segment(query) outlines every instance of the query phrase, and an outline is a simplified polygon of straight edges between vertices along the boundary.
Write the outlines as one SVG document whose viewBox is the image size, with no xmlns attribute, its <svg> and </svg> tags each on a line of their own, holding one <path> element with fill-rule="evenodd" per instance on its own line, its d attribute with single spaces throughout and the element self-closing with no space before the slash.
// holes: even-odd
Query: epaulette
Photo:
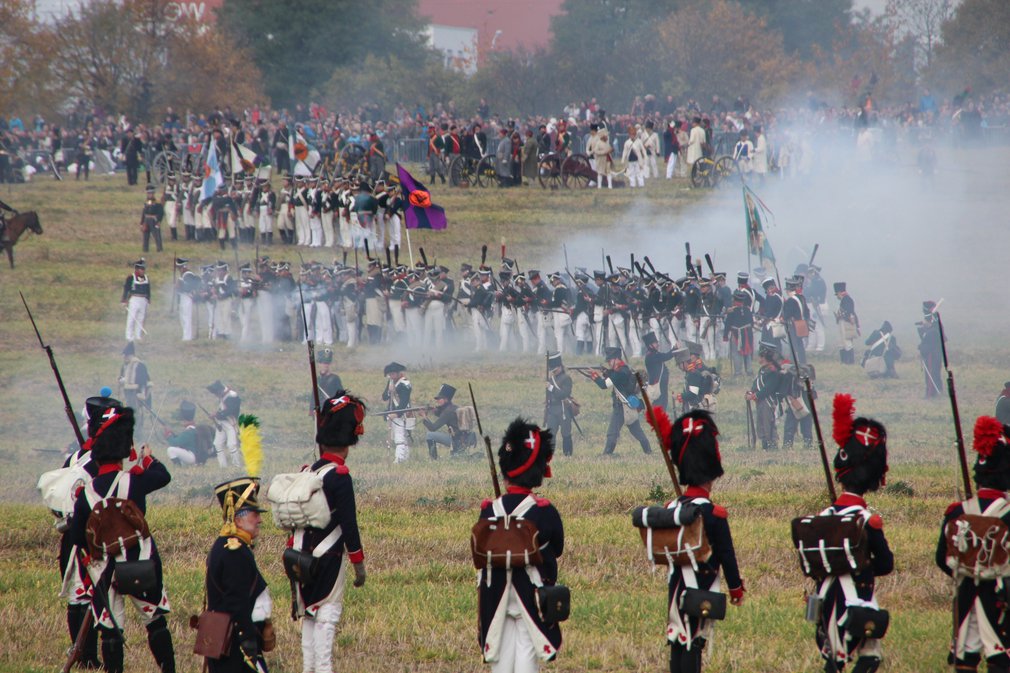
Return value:
<svg viewBox="0 0 1010 673">
<path fill-rule="evenodd" d="M 335 473 L 342 475 L 349 475 L 351 470 L 345 465 L 337 465 L 335 468 Z"/>
<path fill-rule="evenodd" d="M 487 498 L 482 501 L 481 505 L 481 509 L 483 510 L 492 505 L 493 501 L 492 499 L 488 498 Z"/>
<path fill-rule="evenodd" d="M 225 545 L 228 550 L 234 551 L 240 549 L 242 546 L 242 541 L 235 537 L 229 537 Z"/>
<path fill-rule="evenodd" d="M 533 496 L 538 507 L 546 507 L 552 505 L 548 499 L 537 496 Z"/>
<path fill-rule="evenodd" d="M 713 515 L 718 518 L 723 519 L 728 519 L 728 512 L 726 508 L 720 505 L 713 505 Z"/>
<path fill-rule="evenodd" d="M 958 502 L 954 502 L 949 505 L 945 512 L 945 516 L 951 515 L 955 510 L 957 508 L 963 504 L 959 500 Z"/>
<path fill-rule="evenodd" d="M 85 489 L 86 488 L 82 485 L 77 488 L 75 492 L 75 500 L 81 496 Z"/>
<path fill-rule="evenodd" d="M 882 530 L 883 526 L 883 521 L 882 517 L 878 514 L 874 514 L 868 519 L 867 524 L 872 528 L 878 530 Z"/>
</svg>

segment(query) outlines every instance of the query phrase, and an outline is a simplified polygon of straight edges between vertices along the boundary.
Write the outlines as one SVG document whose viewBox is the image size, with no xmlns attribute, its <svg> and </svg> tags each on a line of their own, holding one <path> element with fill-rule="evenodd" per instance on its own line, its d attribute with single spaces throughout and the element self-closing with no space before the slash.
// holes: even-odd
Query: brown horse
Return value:
<svg viewBox="0 0 1010 673">
<path fill-rule="evenodd" d="M 13 248 L 23 233 L 27 230 L 39 235 L 44 233 L 37 214 L 34 210 L 13 215 L 6 220 L 6 227 L 0 237 L 0 251 L 6 250 L 10 266 L 14 269 Z"/>
</svg>

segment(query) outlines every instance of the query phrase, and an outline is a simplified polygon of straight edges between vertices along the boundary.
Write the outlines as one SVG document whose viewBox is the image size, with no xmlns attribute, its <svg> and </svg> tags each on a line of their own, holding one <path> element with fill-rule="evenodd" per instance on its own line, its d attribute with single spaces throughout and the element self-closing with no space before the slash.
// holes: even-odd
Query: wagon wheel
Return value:
<svg viewBox="0 0 1010 673">
<path fill-rule="evenodd" d="M 169 151 L 162 151 L 157 154 L 152 162 L 152 175 L 155 181 L 159 184 L 165 184 L 168 174 L 177 172 L 180 162 L 178 155 Z"/>
<path fill-rule="evenodd" d="M 477 185 L 483 188 L 487 188 L 493 186 L 500 186 L 500 184 L 495 163 L 495 158 L 491 155 L 485 155 L 478 163 L 475 172 L 476 181 Z"/>
<path fill-rule="evenodd" d="M 457 187 L 471 187 L 475 182 L 476 176 L 474 171 L 476 162 L 470 157 L 460 155 L 453 158 L 449 166 L 449 180 L 451 185 Z"/>
<path fill-rule="evenodd" d="M 552 153 L 542 156 L 538 163 L 538 178 L 541 185 L 544 189 L 556 190 L 561 188 L 563 184 L 561 165 L 561 156 Z"/>
<path fill-rule="evenodd" d="M 738 184 L 741 178 L 741 175 L 738 163 L 733 157 L 727 155 L 721 157 L 715 162 L 714 171 L 717 183 L 725 181 L 732 181 L 733 184 Z"/>
<path fill-rule="evenodd" d="M 694 188 L 708 188 L 713 186 L 714 163 L 709 157 L 704 157 L 699 159 L 693 164 L 691 172 L 691 183 Z"/>
<path fill-rule="evenodd" d="M 562 180 L 566 188 L 587 188 L 597 177 L 595 172 L 592 168 L 588 157 L 583 154 L 574 154 L 565 159 L 562 165 Z"/>
<path fill-rule="evenodd" d="M 354 143 L 350 143 L 341 148 L 339 160 L 337 164 L 339 174 L 346 176 L 355 171 L 365 173 L 367 173 L 367 169 L 366 160 L 367 150 L 364 146 Z"/>
</svg>

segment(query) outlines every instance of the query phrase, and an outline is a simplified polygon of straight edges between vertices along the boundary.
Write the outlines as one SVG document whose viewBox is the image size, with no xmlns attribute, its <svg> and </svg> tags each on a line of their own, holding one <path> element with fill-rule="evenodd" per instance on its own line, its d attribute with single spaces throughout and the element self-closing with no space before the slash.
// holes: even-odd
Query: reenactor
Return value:
<svg viewBox="0 0 1010 673">
<path fill-rule="evenodd" d="M 161 201 L 164 212 L 170 231 L 170 236 L 172 241 L 178 241 L 178 236 L 177 227 L 178 217 L 182 208 L 182 202 L 180 196 L 180 188 L 177 182 L 176 176 L 173 172 L 169 172 L 167 176 L 166 185 L 162 195 Z"/>
<path fill-rule="evenodd" d="M 573 453 L 572 428 L 574 419 L 579 407 L 572 397 L 573 382 L 570 376 L 565 370 L 561 353 L 555 353 L 547 355 L 547 374 L 545 404 L 545 416 L 544 427 L 551 432 L 552 437 L 561 436 L 563 455 L 570 457 Z"/>
<path fill-rule="evenodd" d="M 867 348 L 863 356 L 861 365 L 867 373 L 870 378 L 898 378 L 894 364 L 901 356 L 901 350 L 893 333 L 893 327 L 886 319 L 879 329 L 873 331 L 865 341 Z"/>
<path fill-rule="evenodd" d="M 134 342 L 128 342 L 122 352 L 123 360 L 118 379 L 121 392 L 123 397 L 126 401 L 126 405 L 138 411 L 145 408 L 150 409 L 150 403 L 152 383 L 146 365 L 136 354 Z M 142 414 L 135 415 L 135 423 L 139 432 L 143 429 Z"/>
<path fill-rule="evenodd" d="M 236 391 L 223 384 L 220 380 L 216 380 L 206 388 L 208 392 L 217 397 L 219 401 L 217 410 L 213 417 L 216 428 L 214 440 L 214 447 L 219 465 L 223 468 L 227 467 L 229 463 L 234 466 L 241 466 L 242 458 L 240 453 L 239 420 L 241 404 L 241 398 Z"/>
<path fill-rule="evenodd" d="M 833 286 L 834 292 L 839 301 L 839 307 L 835 315 L 836 321 L 839 326 L 842 343 L 840 351 L 840 363 L 845 364 L 855 364 L 854 341 L 859 335 L 859 321 L 855 311 L 854 301 L 847 291 L 846 282 L 835 282 Z"/>
<path fill-rule="evenodd" d="M 553 286 L 553 290 L 550 307 L 553 312 L 552 318 L 553 324 L 553 332 L 558 354 L 563 356 L 566 337 L 570 332 L 574 332 L 572 325 L 572 299 L 570 290 L 559 272 L 555 272 L 548 277 Z"/>
<path fill-rule="evenodd" d="M 259 286 L 253 272 L 252 264 L 248 262 L 239 266 L 240 278 L 238 286 L 239 306 L 238 310 L 241 330 L 240 341 L 245 342 L 251 341 L 252 319 L 254 308 L 258 302 Z"/>
<path fill-rule="evenodd" d="M 155 188 L 153 184 L 148 184 L 146 188 L 146 198 L 142 213 L 140 224 L 143 236 L 142 248 L 144 253 L 148 253 L 150 240 L 153 234 L 157 252 L 162 252 L 161 224 L 165 215 L 165 206 L 155 198 Z"/>
<path fill-rule="evenodd" d="M 576 292 L 574 303 L 574 328 L 576 343 L 576 355 L 589 354 L 593 351 L 593 327 L 595 294 L 589 282 L 589 276 L 582 272 L 576 272 L 575 277 Z"/>
<path fill-rule="evenodd" d="M 923 320 L 916 325 L 920 342 L 918 346 L 925 379 L 925 398 L 929 399 L 941 396 L 941 378 L 942 354 L 943 344 L 936 313 L 937 303 L 928 299 L 922 303 Z"/>
<path fill-rule="evenodd" d="M 645 455 L 651 453 L 649 442 L 641 426 L 640 411 L 643 405 L 637 395 L 636 381 L 630 367 L 623 361 L 620 347 L 607 347 L 605 353 L 607 364 L 604 368 L 591 370 L 590 377 L 601 390 L 611 389 L 612 399 L 612 412 L 609 420 L 605 447 L 603 451 L 603 455 L 613 455 L 622 426 L 627 426 L 630 433 L 639 443 Z"/>
<path fill-rule="evenodd" d="M 658 338 L 654 332 L 649 332 L 644 335 L 646 350 L 644 361 L 647 378 L 647 391 L 653 404 L 666 410 L 669 402 L 669 369 L 665 363 L 675 357 L 676 349 L 665 353 L 660 350 L 660 344 Z"/>
<path fill-rule="evenodd" d="M 211 296 L 213 300 L 213 314 L 211 339 L 222 339 L 226 340 L 230 338 L 231 328 L 232 298 L 238 293 L 235 281 L 229 276 L 229 264 L 219 260 L 215 267 L 216 275 L 210 283 Z"/>
<path fill-rule="evenodd" d="M 456 390 L 453 386 L 443 383 L 434 398 L 435 406 L 427 411 L 427 415 L 435 414 L 434 420 L 427 418 L 421 419 L 427 430 L 427 443 L 430 457 L 434 460 L 438 460 L 438 443 L 449 447 L 453 457 L 461 454 L 463 449 L 458 438 L 460 433 L 456 406 L 452 401 Z M 445 430 L 441 430 L 444 426 Z"/>
<path fill-rule="evenodd" d="M 778 437 L 776 423 L 776 412 L 779 402 L 778 393 L 782 374 L 777 345 L 763 341 L 758 348 L 759 371 L 750 389 L 745 395 L 747 399 L 756 402 L 756 429 L 764 451 L 774 450 L 778 449 Z"/>
<path fill-rule="evenodd" d="M 150 281 L 146 275 L 146 260 L 142 258 L 134 263 L 134 272 L 125 279 L 121 301 L 127 311 L 125 338 L 129 342 L 140 340 L 145 331 L 144 325 L 147 309 L 150 303 L 151 295 Z"/>
<path fill-rule="evenodd" d="M 1010 381 L 1004 382 L 1004 387 L 997 399 L 995 405 L 995 415 L 998 420 L 1005 425 L 1010 425 Z"/>
<path fill-rule="evenodd" d="M 715 413 L 717 405 L 716 396 L 720 392 L 721 383 L 718 373 L 714 368 L 705 366 L 703 358 L 704 350 L 702 345 L 697 343 L 688 341 L 683 348 L 674 350 L 673 354 L 678 366 L 685 374 L 684 390 L 676 397 L 682 406 L 684 412 L 700 409 Z"/>
<path fill-rule="evenodd" d="M 744 290 L 738 289 L 733 292 L 732 299 L 732 306 L 727 313 L 724 320 L 723 341 L 729 344 L 730 359 L 733 367 L 733 378 L 745 375 L 752 376 L 752 358 L 754 350 L 753 316 L 750 306 L 754 298 Z"/>
<path fill-rule="evenodd" d="M 810 333 L 810 312 L 802 292 L 803 277 L 799 276 L 795 276 L 786 279 L 785 283 L 787 296 L 783 304 L 782 313 L 782 318 L 784 325 L 798 364 L 802 366 L 806 364 L 806 340 Z"/>
<path fill-rule="evenodd" d="M 175 258 L 175 264 L 177 272 L 176 287 L 175 291 L 178 301 L 179 318 L 182 331 L 182 341 L 191 341 L 195 338 L 195 334 L 193 321 L 194 317 L 194 301 L 201 288 L 201 278 L 189 270 L 189 259 Z"/>
<path fill-rule="evenodd" d="M 280 217 L 277 200 L 277 194 L 273 191 L 269 180 L 260 178 L 258 182 L 258 186 L 255 193 L 260 243 L 264 245 L 272 245 L 273 237 L 273 228 L 275 216 Z"/>
<path fill-rule="evenodd" d="M 412 386 L 405 374 L 406 366 L 394 361 L 386 365 L 383 373 L 387 378 L 387 382 L 381 398 L 386 404 L 386 411 L 396 411 L 409 408 Z M 416 419 L 412 412 L 386 414 L 385 416 L 394 448 L 394 464 L 402 463 L 409 459 L 412 442 L 412 432 L 416 425 Z"/>
</svg>

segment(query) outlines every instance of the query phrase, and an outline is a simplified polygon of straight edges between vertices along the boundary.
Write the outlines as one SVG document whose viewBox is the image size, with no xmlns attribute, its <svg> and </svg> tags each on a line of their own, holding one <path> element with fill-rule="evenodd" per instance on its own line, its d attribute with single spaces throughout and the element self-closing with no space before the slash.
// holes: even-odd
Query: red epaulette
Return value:
<svg viewBox="0 0 1010 673">
<path fill-rule="evenodd" d="M 492 505 L 493 501 L 492 499 L 487 498 L 482 501 L 481 506 L 481 510 L 482 510 Z"/>
<path fill-rule="evenodd" d="M 129 474 L 136 476 L 142 475 L 144 473 L 144 469 L 139 465 L 135 465 L 129 470 Z"/>
<path fill-rule="evenodd" d="M 720 505 L 713 505 L 713 515 L 718 518 L 723 519 L 728 519 L 728 512 L 726 508 Z"/>
<path fill-rule="evenodd" d="M 882 530 L 883 526 L 883 521 L 882 517 L 878 514 L 873 514 L 866 523 L 872 528 L 878 530 Z"/>
<path fill-rule="evenodd" d="M 84 492 L 85 488 L 84 486 L 79 486 L 76 491 L 75 494 L 75 500 L 80 497 L 83 492 Z"/>
<path fill-rule="evenodd" d="M 338 465 L 334 468 L 336 473 L 342 475 L 346 475 L 350 474 L 349 468 L 345 465 Z"/>
<path fill-rule="evenodd" d="M 552 504 L 550 502 L 548 499 L 536 496 L 534 496 L 535 501 L 538 507 L 546 507 Z"/>
<path fill-rule="evenodd" d="M 954 502 L 949 505 L 945 512 L 945 516 L 948 516 L 952 514 L 956 508 L 963 504 L 959 501 L 958 502 Z"/>
</svg>

